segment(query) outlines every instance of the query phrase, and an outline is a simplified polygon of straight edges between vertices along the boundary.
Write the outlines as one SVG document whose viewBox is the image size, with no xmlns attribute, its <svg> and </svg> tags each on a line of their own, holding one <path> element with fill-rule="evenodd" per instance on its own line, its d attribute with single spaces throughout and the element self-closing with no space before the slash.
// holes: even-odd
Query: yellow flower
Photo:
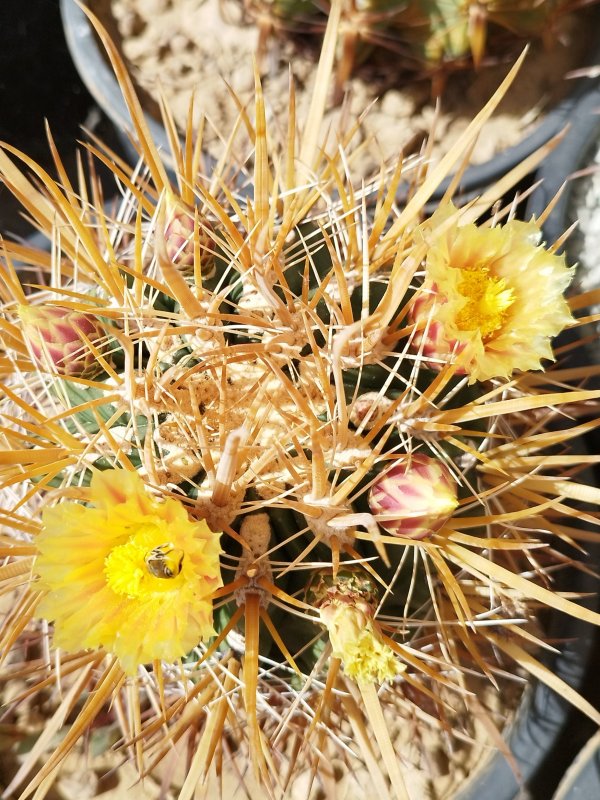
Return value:
<svg viewBox="0 0 600 800">
<path fill-rule="evenodd" d="M 403 668 L 390 647 L 384 641 L 379 627 L 373 618 L 369 604 L 362 600 L 342 596 L 322 606 L 319 610 L 321 622 L 327 627 L 333 655 L 341 660 L 345 674 L 359 683 L 380 682 L 394 678 Z"/>
<path fill-rule="evenodd" d="M 542 368 L 541 359 L 554 359 L 550 340 L 574 320 L 563 295 L 573 276 L 573 270 L 567 267 L 564 256 L 553 255 L 539 245 L 540 233 L 536 225 L 513 220 L 504 225 L 489 228 L 447 221 L 457 210 L 450 204 L 436 212 L 420 229 L 419 234 L 428 246 L 425 267 L 425 280 L 412 305 L 411 318 L 416 324 L 414 343 L 432 366 L 439 368 L 454 358 L 459 358 L 459 371 L 470 376 L 471 382 L 496 377 L 510 377 L 514 370 L 528 371 Z"/>
<path fill-rule="evenodd" d="M 94 473 L 89 490 L 89 505 L 65 501 L 44 511 L 42 531 L 38 539 L 39 554 L 36 565 L 41 587 L 46 593 L 38 609 L 37 615 L 54 622 L 54 645 L 68 651 L 102 648 L 118 657 L 124 670 L 132 675 L 139 665 L 157 659 L 172 661 L 184 655 L 202 640 L 214 634 L 212 622 L 212 594 L 222 584 L 219 567 L 219 534 L 212 533 L 205 522 L 191 520 L 183 504 L 173 499 L 158 500 L 148 495 L 139 474 L 123 470 L 108 470 Z"/>
</svg>

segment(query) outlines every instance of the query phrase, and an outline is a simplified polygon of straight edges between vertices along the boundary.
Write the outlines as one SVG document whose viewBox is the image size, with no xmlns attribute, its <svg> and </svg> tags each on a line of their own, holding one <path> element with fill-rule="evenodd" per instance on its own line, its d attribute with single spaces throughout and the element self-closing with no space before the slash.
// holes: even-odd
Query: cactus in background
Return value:
<svg viewBox="0 0 600 800">
<path fill-rule="evenodd" d="M 53 716 L 6 790 L 45 796 L 69 752 L 108 717 L 119 730 L 121 752 L 145 776 L 181 747 L 191 753 L 179 797 L 188 799 L 201 781 L 255 780 L 272 796 L 282 796 L 302 775 L 325 785 L 330 761 L 342 757 L 345 770 L 384 795 L 408 798 L 409 753 L 425 732 L 450 759 L 458 742 L 473 738 L 475 721 L 482 719 L 495 748 L 502 720 L 482 701 L 483 687 L 509 686 L 509 665 L 557 688 L 600 725 L 600 715 L 531 654 L 544 640 L 536 621 L 542 606 L 600 625 L 600 616 L 552 587 L 553 575 L 570 560 L 555 549 L 560 540 L 584 544 L 596 535 L 572 522 L 597 523 L 593 511 L 583 517 L 570 499 L 598 502 L 597 492 L 577 476 L 582 466 L 599 460 L 567 452 L 582 431 L 598 424 L 598 392 L 579 387 L 580 372 L 552 364 L 551 338 L 577 322 L 563 296 L 572 274 L 563 257 L 540 245 L 537 223 L 518 223 L 498 208 L 492 224 L 477 219 L 499 199 L 490 191 L 477 207 L 457 208 L 449 201 L 430 219 L 423 219 L 426 200 L 453 166 L 450 156 L 428 173 L 402 162 L 367 195 L 351 174 L 352 140 L 342 129 L 329 145 L 319 137 L 326 94 L 316 94 L 306 120 L 289 119 L 267 128 L 265 103 L 257 77 L 254 115 L 243 111 L 255 150 L 239 160 L 227 135 L 223 157 L 208 176 L 200 167 L 201 141 L 172 142 L 180 174 L 172 185 L 144 123 L 138 101 L 126 81 L 122 84 L 136 127 L 142 171 L 114 162 L 115 183 L 126 193 L 118 210 L 95 208 L 88 198 L 102 197 L 93 172 L 78 194 L 26 159 L 33 181 L 16 164 L 26 156 L 10 146 L 0 150 L 0 174 L 56 246 L 51 256 L 5 240 L 2 272 L 1 389 L 2 590 L 17 592 L 0 634 L 5 660 L 0 681 L 15 684 L 11 708 L 40 691 Z M 330 80 L 341 8 L 335 3 L 324 42 L 318 78 Z M 73 309 L 69 331 L 48 334 L 41 318 L 57 305 Z M 26 295 L 15 262 L 46 275 L 47 284 Z M 412 199 L 400 209 L 395 198 L 401 177 L 414 181 Z M 478 117 L 453 151 L 457 160 L 480 132 Z M 55 354 L 55 344 L 80 338 L 90 350 Z M 485 109 L 491 114 L 514 78 L 515 67 Z M 97 25 L 119 75 L 126 74 L 112 43 Z M 110 358 L 104 355 L 99 320 L 111 338 Z M 435 777 L 424 776 L 416 796 L 426 797 Z M 39 340 L 23 326 L 35 314 Z M 98 369 L 90 378 L 89 351 Z M 435 347 L 426 346 L 435 323 Z"/>
<path fill-rule="evenodd" d="M 471 56 L 476 67 L 480 64 L 486 52 L 486 45 L 502 29 L 520 39 L 541 38 L 551 42 L 556 32 L 555 25 L 560 16 L 573 11 L 576 6 L 563 0 L 455 0 L 409 0 L 398 12 L 398 16 L 394 20 L 394 26 L 401 41 L 406 42 L 415 56 L 423 59 L 428 66 L 440 65 L 446 62 L 459 61 Z"/>
<path fill-rule="evenodd" d="M 335 86 L 338 100 L 342 97 L 344 85 L 350 76 L 356 63 L 365 59 L 371 52 L 387 49 L 399 68 L 429 74 L 443 73 L 444 69 L 481 64 L 489 44 L 500 34 L 501 52 L 506 52 L 506 45 L 510 38 L 523 40 L 539 38 L 551 43 L 555 37 L 557 19 L 578 7 L 566 0 L 343 0 Z M 242 0 L 249 17 L 256 21 L 259 28 L 258 54 L 264 55 L 270 35 L 289 32 L 300 34 L 322 29 L 326 22 L 327 5 L 311 0 Z"/>
</svg>

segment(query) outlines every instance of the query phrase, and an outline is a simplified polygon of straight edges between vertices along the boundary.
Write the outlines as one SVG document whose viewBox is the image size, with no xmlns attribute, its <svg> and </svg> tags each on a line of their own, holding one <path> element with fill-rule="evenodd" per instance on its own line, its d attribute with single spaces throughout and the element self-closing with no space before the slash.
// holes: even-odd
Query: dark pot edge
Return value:
<svg viewBox="0 0 600 800">
<path fill-rule="evenodd" d="M 521 772 L 521 781 L 518 780 L 504 756 L 497 751 L 483 769 L 472 776 L 463 790 L 456 795 L 455 800 L 515 800 L 525 786 L 541 778 L 544 765 L 573 711 L 569 702 L 539 681 L 534 681 L 506 737 Z M 577 619 L 554 614 L 549 634 L 553 639 L 568 640 L 561 648 L 560 653 L 546 655 L 541 661 L 572 688 L 577 690 L 581 688 L 595 641 L 596 633 L 594 626 Z M 579 592 L 594 594 L 585 604 L 589 609 L 598 610 L 597 579 L 585 573 L 577 572 L 576 579 Z M 600 560 L 600 545 L 588 549 L 597 564 Z"/>
<path fill-rule="evenodd" d="M 562 142 L 546 158 L 536 172 L 536 179 L 542 181 L 528 201 L 526 212 L 527 218 L 539 217 L 543 211 L 562 186 L 582 165 L 596 140 L 600 141 L 600 82 L 595 81 L 579 96 L 570 119 L 570 128 Z M 570 223 L 567 218 L 567 212 L 574 186 L 573 180 L 566 184 L 561 196 L 543 227 L 543 231 L 546 241 L 553 242 L 564 232 Z"/>
<path fill-rule="evenodd" d="M 569 121 L 570 127 L 564 140 L 546 158 L 537 171 L 536 180 L 541 182 L 529 199 L 526 209 L 526 218 L 539 217 L 559 190 L 564 190 L 542 228 L 543 237 L 546 242 L 553 243 L 565 232 L 572 222 L 568 212 L 575 184 L 573 177 L 587 162 L 593 147 L 600 144 L 600 83 L 595 81 L 590 83 L 579 97 Z M 584 799 L 600 796 L 600 741 L 597 734 L 594 741 L 585 747 L 565 774 L 558 787 L 555 800 L 567 800 Z M 569 253 L 569 241 L 561 247 L 559 252 L 566 252 L 571 262 L 577 253 Z"/>
<path fill-rule="evenodd" d="M 561 781 L 553 800 L 586 800 L 586 798 L 600 798 L 600 730 L 591 737 L 575 759 Z"/>
<path fill-rule="evenodd" d="M 84 84 L 92 96 L 113 123 L 127 155 L 135 164 L 139 157 L 133 146 L 128 134 L 132 129 L 130 114 L 115 76 L 101 49 L 92 26 L 82 9 L 76 4 L 75 0 L 60 0 L 60 9 L 66 41 L 72 58 Z M 169 141 L 163 126 L 150 116 L 146 115 L 146 121 L 153 139 L 160 150 L 166 154 L 170 153 Z"/>
</svg>

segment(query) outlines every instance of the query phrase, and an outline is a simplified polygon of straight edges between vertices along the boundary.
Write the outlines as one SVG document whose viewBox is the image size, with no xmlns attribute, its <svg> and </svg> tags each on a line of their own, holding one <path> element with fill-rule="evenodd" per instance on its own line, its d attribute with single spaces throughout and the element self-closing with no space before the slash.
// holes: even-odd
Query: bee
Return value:
<svg viewBox="0 0 600 800">
<path fill-rule="evenodd" d="M 147 553 L 145 557 L 145 563 L 149 573 L 153 576 L 157 578 L 169 579 L 174 578 L 181 572 L 184 555 L 182 550 L 177 548 L 171 543 L 164 543 L 154 548 Z"/>
</svg>

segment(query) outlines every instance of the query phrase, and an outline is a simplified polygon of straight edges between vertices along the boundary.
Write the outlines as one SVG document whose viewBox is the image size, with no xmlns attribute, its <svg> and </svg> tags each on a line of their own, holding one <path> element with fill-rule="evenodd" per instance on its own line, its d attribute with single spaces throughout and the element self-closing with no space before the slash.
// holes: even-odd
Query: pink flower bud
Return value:
<svg viewBox="0 0 600 800">
<path fill-rule="evenodd" d="M 164 232 L 167 255 L 171 262 L 184 274 L 192 274 L 194 265 L 194 240 L 195 218 L 194 210 L 177 201 L 173 200 L 168 203 L 167 210 L 167 224 Z M 214 271 L 214 258 L 212 252 L 214 245 L 211 235 L 212 227 L 205 218 L 201 217 L 198 221 L 199 248 L 203 277 L 211 277 Z"/>
<path fill-rule="evenodd" d="M 397 464 L 381 474 L 371 488 L 369 495 L 369 504 L 371 511 L 382 528 L 393 535 L 415 539 L 423 539 L 440 529 L 452 515 L 458 504 L 457 495 L 457 485 L 442 462 L 434 458 L 418 453 Z"/>
<path fill-rule="evenodd" d="M 427 367 L 440 371 L 447 363 L 452 363 L 455 358 L 465 347 L 465 343 L 449 337 L 446 329 L 443 323 L 436 319 L 436 312 L 446 299 L 439 296 L 433 284 L 430 293 L 419 292 L 413 301 L 409 313 L 409 320 L 415 324 L 415 330 L 411 342 L 412 350 L 421 354 Z M 455 374 L 465 374 L 465 368 L 458 367 Z"/>
<path fill-rule="evenodd" d="M 93 315 L 54 306 L 42 306 L 22 305 L 17 309 L 23 328 L 24 337 L 37 364 L 41 367 L 63 375 L 89 378 L 99 371 L 101 367 L 86 341 L 92 342 L 99 351 L 106 351 L 107 335 L 104 327 Z"/>
</svg>

